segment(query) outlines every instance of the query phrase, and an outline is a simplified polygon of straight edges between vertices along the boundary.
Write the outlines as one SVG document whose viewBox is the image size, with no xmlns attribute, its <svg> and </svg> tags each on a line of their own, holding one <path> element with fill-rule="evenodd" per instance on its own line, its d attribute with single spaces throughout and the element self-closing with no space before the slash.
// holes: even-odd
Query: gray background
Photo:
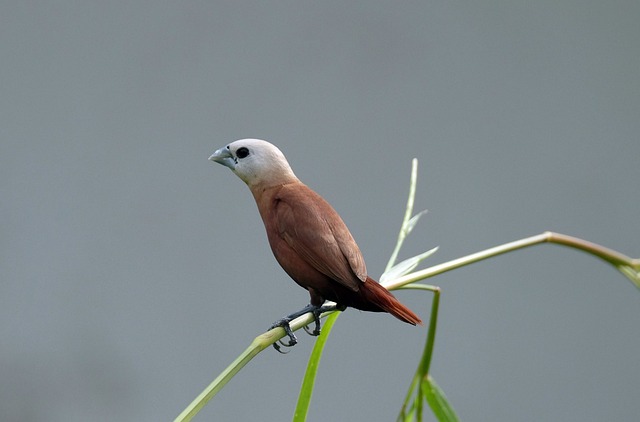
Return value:
<svg viewBox="0 0 640 422">
<path fill-rule="evenodd" d="M 373 277 L 379 276 L 393 247 L 405 204 L 411 157 L 421 160 L 416 208 L 430 210 L 403 249 L 402 259 L 439 245 L 430 265 L 547 230 L 575 235 L 636 256 L 640 255 L 638 212 L 640 201 L 640 4 L 636 1 L 510 1 L 224 2 L 3 2 L 0 8 L 0 418 L 4 421 L 170 421 L 273 320 L 308 303 L 308 295 L 289 280 L 271 256 L 257 211 L 247 188 L 225 168 L 206 161 L 211 152 L 235 139 L 259 136 L 280 145 L 300 178 L 328 199 L 344 218 L 359 243 Z M 432 372 L 464 421 L 635 420 L 639 413 L 640 294 L 626 279 L 604 263 L 575 251 L 545 244 L 431 279 L 444 290 Z M 349 311 L 339 319 L 322 362 L 309 420 L 389 421 L 395 418 L 423 345 L 425 329 L 410 327 L 386 315 Z M 290 420 L 313 339 L 302 335 L 300 344 L 287 357 L 268 350 L 249 364 L 196 420 Z M 428 294 L 402 292 L 399 297 L 426 320 L 431 298 Z"/>
</svg>

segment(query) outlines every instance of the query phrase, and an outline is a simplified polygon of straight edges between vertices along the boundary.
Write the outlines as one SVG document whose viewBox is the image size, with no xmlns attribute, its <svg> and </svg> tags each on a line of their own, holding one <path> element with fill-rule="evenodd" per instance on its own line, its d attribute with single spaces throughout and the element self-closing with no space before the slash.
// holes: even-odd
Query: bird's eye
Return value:
<svg viewBox="0 0 640 422">
<path fill-rule="evenodd" d="M 245 147 L 240 147 L 236 152 L 236 156 L 241 159 L 247 157 L 249 154 L 249 149 Z"/>
</svg>

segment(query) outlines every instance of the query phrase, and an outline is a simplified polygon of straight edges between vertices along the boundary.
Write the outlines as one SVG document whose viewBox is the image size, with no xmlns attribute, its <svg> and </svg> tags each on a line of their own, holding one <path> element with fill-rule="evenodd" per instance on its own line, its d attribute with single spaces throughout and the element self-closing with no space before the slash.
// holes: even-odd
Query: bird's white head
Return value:
<svg viewBox="0 0 640 422">
<path fill-rule="evenodd" d="M 298 180 L 282 152 L 274 145 L 266 141 L 257 139 L 242 139 L 231 143 L 226 146 L 215 151 L 208 159 L 228 167 L 251 188 L 260 185 L 264 187 L 292 182 Z"/>
</svg>

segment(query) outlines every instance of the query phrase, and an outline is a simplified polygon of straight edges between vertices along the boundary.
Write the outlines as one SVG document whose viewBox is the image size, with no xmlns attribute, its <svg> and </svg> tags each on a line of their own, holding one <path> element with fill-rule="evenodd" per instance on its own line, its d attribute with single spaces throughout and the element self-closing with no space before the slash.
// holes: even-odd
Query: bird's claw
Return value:
<svg viewBox="0 0 640 422">
<path fill-rule="evenodd" d="M 279 340 L 273 344 L 274 349 L 280 353 L 284 354 L 289 353 L 284 351 L 280 348 L 280 344 L 285 347 L 291 347 L 297 344 L 297 339 L 291 328 L 289 323 L 290 319 L 284 318 L 276 322 L 269 328 L 271 329 L 279 327 L 283 328 L 286 334 L 289 338 L 288 344 L 282 341 L 283 340 Z"/>
<path fill-rule="evenodd" d="M 273 343 L 273 347 L 280 353 L 287 354 L 280 347 L 280 345 L 287 347 L 291 347 L 297 344 L 297 339 L 290 326 L 290 321 L 309 312 L 311 312 L 314 318 L 315 326 L 312 332 L 307 326 L 302 327 L 310 336 L 319 336 L 321 332 L 321 328 L 320 317 L 324 312 L 336 310 L 344 310 L 334 305 L 320 306 L 310 304 L 301 310 L 290 315 L 275 322 L 270 328 L 271 329 L 278 327 L 282 327 L 289 338 L 288 344 L 280 340 L 277 342 Z"/>
<path fill-rule="evenodd" d="M 310 330 L 308 326 L 304 326 L 303 328 L 306 333 L 311 336 L 318 336 L 320 335 L 320 331 L 317 327 L 312 331 Z"/>
<path fill-rule="evenodd" d="M 319 307 L 317 308 L 312 310 L 311 313 L 313 314 L 315 326 L 313 331 L 310 330 L 308 326 L 304 326 L 303 328 L 307 334 L 311 335 L 312 336 L 319 336 L 321 332 L 320 317 L 323 311 L 323 307 Z"/>
</svg>

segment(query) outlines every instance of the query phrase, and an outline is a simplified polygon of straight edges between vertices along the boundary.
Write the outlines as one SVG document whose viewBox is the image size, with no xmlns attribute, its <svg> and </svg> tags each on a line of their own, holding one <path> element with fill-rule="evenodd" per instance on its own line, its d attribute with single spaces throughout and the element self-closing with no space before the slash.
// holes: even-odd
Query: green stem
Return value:
<svg viewBox="0 0 640 422">
<path fill-rule="evenodd" d="M 174 422 L 186 422 L 191 420 L 243 367 L 261 351 L 266 347 L 259 340 L 262 336 L 258 336 L 245 351 L 241 354 L 203 391 L 192 402 L 181 414 L 177 416 Z"/>
<path fill-rule="evenodd" d="M 412 159 L 412 166 L 410 180 L 410 187 L 404 217 L 402 221 L 401 228 L 398 235 L 398 239 L 395 247 L 391 255 L 384 272 L 389 271 L 394 265 L 404 240 L 406 238 L 408 230 L 407 229 L 408 223 L 412 217 L 417 181 L 418 160 L 415 158 Z"/>
<path fill-rule="evenodd" d="M 184 409 L 182 413 L 175 418 L 174 422 L 188 422 L 249 362 L 262 351 L 285 336 L 284 329 L 279 327 L 270 330 L 256 337 L 252 342 L 248 348 L 244 351 L 217 377 Z M 313 322 L 313 315 L 310 312 L 297 318 L 290 322 L 291 329 L 295 331 Z"/>
<path fill-rule="evenodd" d="M 432 303 L 429 324 L 428 333 L 423 354 L 421 358 L 421 363 L 418 370 L 419 374 L 422 376 L 426 375 L 429 371 L 430 364 L 434 346 L 440 298 L 441 289 L 437 286 L 418 284 L 415 283 L 410 285 L 400 287 L 399 289 L 405 289 L 426 290 L 434 293 Z"/>
<path fill-rule="evenodd" d="M 552 243 L 577 249 L 589 253 L 602 259 L 615 267 L 627 277 L 640 290 L 640 259 L 632 259 L 618 252 L 585 240 L 562 234 L 551 232 L 544 233 L 491 248 L 402 276 L 386 285 L 389 290 L 394 290 L 409 284 L 499 255 L 531 246 L 546 243 Z M 261 351 L 285 336 L 284 330 L 280 328 L 275 328 L 255 338 L 251 345 L 222 372 L 175 420 L 177 422 L 188 421 L 197 414 L 199 410 L 221 390 L 227 382 Z M 312 322 L 314 317 L 309 313 L 298 318 L 290 323 L 291 328 L 295 331 Z"/>
<path fill-rule="evenodd" d="M 409 405 L 416 389 L 422 389 L 422 380 L 428 375 L 434 347 L 440 296 L 440 287 L 413 283 L 415 284 L 399 287 L 399 289 L 414 289 L 430 291 L 434 293 L 431 309 L 428 331 L 423 353 L 418 367 L 404 400 L 398 420 L 404 420 Z M 416 412 L 416 419 L 421 421 L 422 409 L 422 397 L 425 395 L 419 391 L 417 396 L 414 400 Z"/>
<path fill-rule="evenodd" d="M 640 259 L 632 259 L 618 252 L 579 238 L 552 232 L 545 232 L 537 235 L 491 248 L 418 271 L 400 277 L 385 286 L 390 290 L 438 275 L 470 264 L 513 251 L 544 243 L 552 243 L 577 249 L 598 257 L 614 266 L 632 281 L 635 286 L 640 288 Z"/>
</svg>

